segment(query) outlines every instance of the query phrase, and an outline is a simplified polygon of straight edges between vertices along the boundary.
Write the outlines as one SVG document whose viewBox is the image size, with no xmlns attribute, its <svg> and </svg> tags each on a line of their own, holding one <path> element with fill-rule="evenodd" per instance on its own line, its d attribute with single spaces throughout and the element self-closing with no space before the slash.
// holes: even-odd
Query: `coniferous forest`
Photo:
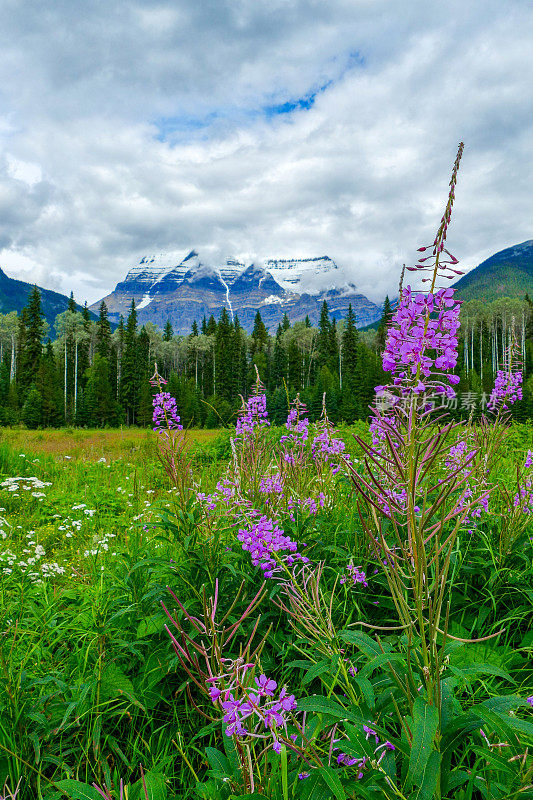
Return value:
<svg viewBox="0 0 533 800">
<path fill-rule="evenodd" d="M 72 295 L 67 310 L 56 317 L 52 330 L 44 319 L 38 287 L 34 288 L 22 313 L 0 314 L 0 425 L 24 424 L 30 428 L 72 425 L 84 427 L 143 426 L 151 425 L 153 388 L 148 383 L 157 363 L 159 372 L 168 382 L 167 391 L 176 398 L 181 418 L 185 426 L 214 428 L 234 423 L 236 414 L 256 379 L 256 369 L 265 388 L 270 417 L 277 425 L 285 422 L 289 400 L 299 393 L 311 420 L 319 419 L 325 394 L 329 417 L 335 423 L 366 419 L 376 384 L 383 383 L 381 355 L 392 310 L 387 297 L 379 325 L 360 331 L 350 305 L 346 318 L 339 320 L 332 318 L 324 301 L 317 328 L 307 320 L 293 323 L 286 315 L 273 336 L 268 332 L 258 311 L 250 334 L 223 308 L 220 317 L 198 320 L 188 335 L 175 335 L 169 321 L 162 331 L 150 322 L 139 328 L 134 300 L 126 318 L 111 326 L 104 301 L 100 307 L 98 320 L 93 320 L 86 306 L 80 313 Z M 533 305 L 527 294 L 523 300 L 502 298 L 488 304 L 472 301 L 462 305 L 458 374 L 462 377 L 455 400 L 445 408 L 456 418 L 484 412 L 497 370 L 505 367 L 506 354 L 512 344 L 520 354 L 524 372 L 524 399 L 513 407 L 513 417 L 521 422 L 533 418 Z"/>
</svg>

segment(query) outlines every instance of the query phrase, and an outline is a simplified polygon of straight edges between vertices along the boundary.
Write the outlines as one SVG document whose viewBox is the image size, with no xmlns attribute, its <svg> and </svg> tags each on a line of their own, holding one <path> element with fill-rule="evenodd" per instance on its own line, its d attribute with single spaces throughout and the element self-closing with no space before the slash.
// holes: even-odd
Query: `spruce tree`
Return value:
<svg viewBox="0 0 533 800">
<path fill-rule="evenodd" d="M 118 412 L 114 389 L 110 379 L 108 359 L 96 353 L 92 364 L 87 373 L 87 382 L 84 400 L 90 426 L 102 427 L 109 425 L 117 424 L 118 418 Z"/>
<path fill-rule="evenodd" d="M 163 341 L 168 342 L 172 341 L 174 334 L 173 328 L 169 318 L 167 320 L 164 327 L 163 336 Z"/>
<path fill-rule="evenodd" d="M 40 364 L 42 353 L 42 340 L 45 329 L 44 315 L 42 311 L 40 290 L 34 285 L 28 297 L 27 304 L 21 316 L 20 341 L 20 352 L 18 372 L 18 383 L 20 391 L 25 392 L 35 380 Z"/>
<path fill-rule="evenodd" d="M 290 329 L 291 325 L 290 326 L 290 321 L 288 316 L 285 312 L 283 318 L 281 325 L 282 329 L 284 332 Z"/>
<path fill-rule="evenodd" d="M 49 339 L 40 364 L 39 370 L 36 377 L 36 386 L 42 399 L 41 413 L 41 419 L 43 427 L 55 427 L 62 423 L 63 416 L 62 411 L 63 397 L 61 376 L 58 370 L 52 344 Z"/>
<path fill-rule="evenodd" d="M 124 332 L 124 350 L 122 358 L 120 386 L 120 400 L 126 414 L 126 425 L 135 424 L 135 415 L 138 403 L 139 377 L 137 330 L 137 316 L 134 298 L 132 300 Z"/>
<path fill-rule="evenodd" d="M 320 315 L 318 327 L 319 327 L 319 332 L 317 342 L 317 362 L 319 370 L 322 367 L 327 366 L 330 361 L 331 349 L 331 322 L 330 322 L 328 306 L 325 300 L 322 305 Z"/>
<path fill-rule="evenodd" d="M 377 330 L 376 339 L 376 348 L 379 353 L 384 352 L 388 327 L 393 313 L 388 295 L 387 295 L 384 303 L 382 316 Z"/>
<path fill-rule="evenodd" d="M 199 334 L 198 325 L 196 321 L 197 320 L 195 320 L 192 325 L 191 332 L 191 336 L 196 337 L 198 337 Z"/>
<path fill-rule="evenodd" d="M 358 394 L 357 388 L 357 367 L 359 343 L 356 325 L 356 318 L 350 303 L 345 321 L 345 325 L 342 338 L 342 359 L 341 357 L 342 396 L 341 413 L 343 418 L 348 422 L 353 422 L 359 414 L 360 409 L 357 398 Z"/>
<path fill-rule="evenodd" d="M 266 346 L 268 338 L 268 333 L 263 321 L 259 309 L 256 313 L 254 320 L 254 325 L 251 336 L 252 336 L 252 357 L 257 352 L 262 352 Z"/>
<path fill-rule="evenodd" d="M 99 310 L 99 317 L 96 324 L 96 353 L 102 357 L 109 359 L 111 347 L 111 328 L 108 317 L 108 308 L 104 301 L 102 301 Z"/>
<path fill-rule="evenodd" d="M 225 307 L 223 307 L 217 328 L 215 344 L 215 364 L 216 394 L 230 401 L 234 397 L 233 387 L 235 370 L 234 355 L 234 330 L 228 313 Z"/>
<path fill-rule="evenodd" d="M 42 398 L 34 382 L 32 383 L 22 409 L 22 420 L 27 427 L 31 429 L 37 428 L 41 425 L 42 405 Z"/>
</svg>

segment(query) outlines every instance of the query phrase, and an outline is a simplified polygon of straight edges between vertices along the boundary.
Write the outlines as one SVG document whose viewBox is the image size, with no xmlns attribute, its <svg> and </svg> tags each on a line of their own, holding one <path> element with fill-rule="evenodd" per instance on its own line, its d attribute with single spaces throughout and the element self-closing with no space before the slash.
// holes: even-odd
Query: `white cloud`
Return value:
<svg viewBox="0 0 533 800">
<path fill-rule="evenodd" d="M 413 261 L 416 247 L 431 240 L 445 204 L 449 174 L 459 139 L 467 142 L 448 243 L 467 268 L 499 249 L 532 237 L 529 208 L 533 151 L 531 93 L 533 11 L 527 2 L 427 3 L 420 0 L 393 4 L 378 0 L 294 0 L 217 0 L 166 2 L 71 3 L 65 0 L 44 7 L 33 0 L 2 0 L 6 11 L 0 44 L 0 82 L 6 115 L 0 122 L 0 248 L 0 264 L 14 277 L 34 280 L 91 302 L 105 295 L 145 253 L 189 250 L 247 258 L 331 256 L 373 300 L 395 291 L 401 263 Z M 318 91 L 312 106 L 277 115 L 272 108 Z"/>
</svg>

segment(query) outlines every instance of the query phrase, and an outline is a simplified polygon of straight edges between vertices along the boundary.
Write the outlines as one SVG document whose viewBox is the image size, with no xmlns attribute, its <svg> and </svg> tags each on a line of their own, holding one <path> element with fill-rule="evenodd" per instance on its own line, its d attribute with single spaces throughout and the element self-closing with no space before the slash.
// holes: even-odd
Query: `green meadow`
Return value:
<svg viewBox="0 0 533 800">
<path fill-rule="evenodd" d="M 172 486 L 157 457 L 156 433 L 142 430 L 2 430 L 0 441 L 0 783 L 7 798 L 95 798 L 103 796 L 135 798 L 222 798 L 267 796 L 272 798 L 431 797 L 402 772 L 399 753 L 405 733 L 392 721 L 398 741 L 396 766 L 387 765 L 391 782 L 363 777 L 356 785 L 332 758 L 319 777 L 306 778 L 305 763 L 287 766 L 287 755 L 270 753 L 264 765 L 264 782 L 253 787 L 239 783 L 237 756 L 216 712 L 190 679 L 164 627 L 169 622 L 161 603 L 184 625 L 188 620 L 169 592 L 170 587 L 192 618 L 200 619 L 206 598 L 218 590 L 218 605 L 237 622 L 261 587 L 260 573 L 236 539 L 237 529 L 226 509 L 209 511 L 196 495 L 215 492 L 216 483 L 232 472 L 230 431 L 196 431 L 186 434 L 189 484 L 185 495 Z M 501 495 L 473 533 L 461 529 L 451 554 L 453 583 L 446 631 L 455 638 L 446 657 L 447 692 L 467 715 L 485 703 L 484 723 L 472 722 L 450 753 L 451 782 L 442 796 L 462 798 L 530 798 L 531 766 L 526 748 L 531 735 L 526 698 L 533 693 L 531 524 L 502 549 Z M 365 636 L 352 662 L 357 686 L 354 702 L 377 727 L 394 710 L 386 695 L 394 668 L 381 654 L 402 646 L 401 631 L 394 630 L 395 609 L 379 553 L 370 544 L 362 522 L 367 514 L 343 471 L 324 475 L 318 488 L 311 461 L 299 475 L 301 498 L 323 489 L 327 501 L 312 514 L 301 512 L 285 515 L 285 531 L 302 543 L 313 562 L 324 564 L 323 582 L 333 626 Z M 257 635 L 265 640 L 258 654 L 259 672 L 272 677 L 318 714 L 319 722 L 309 735 L 319 741 L 326 728 L 340 724 L 335 707 L 342 708 L 343 693 L 335 682 L 340 657 L 314 649 L 283 608 L 278 581 L 267 581 L 257 611 Z M 515 492 L 516 467 L 533 447 L 533 427 L 514 423 L 498 463 L 498 482 L 502 491 Z M 352 435 L 368 436 L 364 423 L 340 431 L 355 465 L 363 465 L 364 455 Z M 339 581 L 350 561 L 365 572 L 368 586 Z M 273 459 L 284 429 L 269 428 L 263 458 Z M 247 617 L 229 649 L 235 658 L 254 625 Z M 379 648 L 375 669 L 367 665 L 369 641 Z M 353 656 L 349 637 L 344 637 L 344 661 Z M 518 731 L 498 714 L 519 721 Z"/>
</svg>

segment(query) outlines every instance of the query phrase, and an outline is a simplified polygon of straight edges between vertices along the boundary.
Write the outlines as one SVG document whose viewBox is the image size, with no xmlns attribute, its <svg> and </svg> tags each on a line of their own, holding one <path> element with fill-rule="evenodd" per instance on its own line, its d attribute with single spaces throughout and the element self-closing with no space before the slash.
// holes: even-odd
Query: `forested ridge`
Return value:
<svg viewBox="0 0 533 800">
<path fill-rule="evenodd" d="M 277 424 L 285 422 L 289 400 L 299 392 L 312 420 L 320 416 L 324 392 L 330 418 L 335 422 L 366 419 L 376 384 L 384 383 L 381 357 L 392 310 L 387 297 L 378 330 L 359 330 L 351 305 L 344 320 L 332 319 L 325 301 L 317 328 L 307 320 L 292 324 L 286 315 L 273 336 L 269 334 L 258 311 L 251 335 L 242 328 L 237 317 L 232 320 L 224 307 L 218 320 L 212 316 L 194 323 L 188 336 L 175 336 L 169 321 L 162 332 L 151 323 L 139 327 L 134 300 L 125 321 L 122 317 L 113 332 L 104 301 L 95 322 L 86 307 L 80 312 L 72 294 L 66 311 L 58 314 L 52 327 L 44 320 L 39 289 L 35 286 L 22 313 L 0 314 L 0 425 L 24 423 L 29 427 L 151 425 L 153 391 L 149 381 L 157 362 L 159 372 L 168 382 L 167 390 L 176 398 L 183 424 L 198 427 L 215 427 L 231 423 L 256 378 L 256 368 L 265 387 L 270 417 Z M 527 295 L 523 300 L 502 298 L 487 304 L 475 300 L 462 305 L 458 373 L 461 377 L 457 397 L 448 410 L 456 417 L 484 411 L 498 369 L 505 368 L 506 354 L 512 344 L 519 351 L 524 371 L 524 399 L 512 409 L 517 420 L 533 419 L 533 304 Z"/>
</svg>

